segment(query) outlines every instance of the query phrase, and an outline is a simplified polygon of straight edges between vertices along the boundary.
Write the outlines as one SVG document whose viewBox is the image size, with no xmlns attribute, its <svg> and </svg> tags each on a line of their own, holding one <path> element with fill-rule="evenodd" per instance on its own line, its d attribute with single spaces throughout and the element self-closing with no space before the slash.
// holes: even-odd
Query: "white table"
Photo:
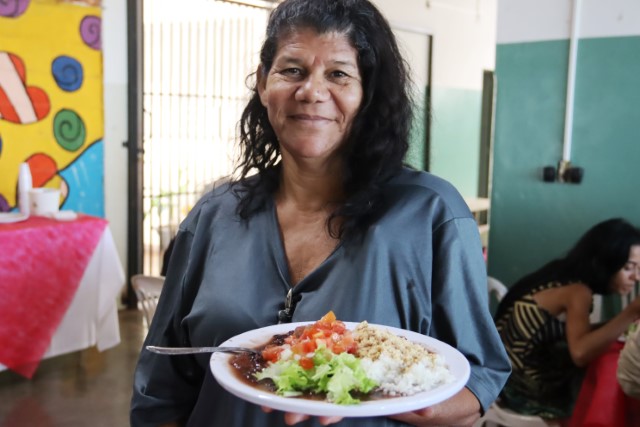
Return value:
<svg viewBox="0 0 640 427">
<path fill-rule="evenodd" d="M 489 198 L 469 197 L 465 197 L 464 199 L 472 213 L 478 221 L 482 212 L 489 212 L 491 203 Z M 479 232 L 483 241 L 483 245 L 487 246 L 489 227 L 489 223 L 479 223 L 478 226 Z"/>
<path fill-rule="evenodd" d="M 490 198 L 469 197 L 465 197 L 464 199 L 473 214 L 478 213 L 484 211 L 488 211 L 490 208 Z"/>
<path fill-rule="evenodd" d="M 89 261 L 78 288 L 66 313 L 52 338 L 50 345 L 43 358 L 48 358 L 96 346 L 100 352 L 120 344 L 120 339 L 117 298 L 125 282 L 125 276 L 111 232 L 107 225 Z M 0 371 L 7 368 L 0 364 Z"/>
</svg>

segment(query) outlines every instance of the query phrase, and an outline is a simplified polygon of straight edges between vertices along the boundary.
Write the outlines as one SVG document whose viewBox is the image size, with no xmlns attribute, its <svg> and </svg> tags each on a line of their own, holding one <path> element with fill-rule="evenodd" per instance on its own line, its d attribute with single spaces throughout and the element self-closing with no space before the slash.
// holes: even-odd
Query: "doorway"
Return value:
<svg viewBox="0 0 640 427">
<path fill-rule="evenodd" d="M 403 55 L 410 66 L 412 86 L 412 93 L 414 101 L 414 116 L 409 145 L 409 150 L 405 160 L 408 165 L 420 170 L 429 170 L 431 158 L 430 152 L 431 124 L 430 116 L 432 63 L 433 35 L 426 29 L 404 25 L 400 23 L 391 22 L 391 26 Z"/>
<path fill-rule="evenodd" d="M 205 0 L 191 0 L 187 2 L 177 2 L 170 0 L 143 0 L 142 17 L 142 63 L 141 68 L 142 88 L 142 154 L 140 207 L 142 214 L 139 230 L 142 246 L 142 264 L 140 269 L 143 274 L 157 275 L 161 272 L 163 254 L 182 221 L 197 201 L 213 182 L 232 173 L 236 155 L 234 151 L 238 119 L 250 93 L 247 78 L 257 67 L 260 44 L 263 38 L 269 11 L 269 2 L 257 2 L 251 7 L 245 2 Z"/>
</svg>

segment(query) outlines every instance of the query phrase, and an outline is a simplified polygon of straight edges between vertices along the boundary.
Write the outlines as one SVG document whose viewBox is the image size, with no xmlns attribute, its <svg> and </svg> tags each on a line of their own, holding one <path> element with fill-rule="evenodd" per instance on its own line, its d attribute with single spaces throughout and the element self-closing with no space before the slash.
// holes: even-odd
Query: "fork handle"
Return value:
<svg viewBox="0 0 640 427">
<path fill-rule="evenodd" d="M 241 352 L 257 353 L 257 351 L 248 348 L 236 347 L 170 347 L 150 346 L 146 346 L 146 349 L 157 354 L 174 355 L 194 354 L 203 353 L 226 352 L 236 353 Z"/>
</svg>

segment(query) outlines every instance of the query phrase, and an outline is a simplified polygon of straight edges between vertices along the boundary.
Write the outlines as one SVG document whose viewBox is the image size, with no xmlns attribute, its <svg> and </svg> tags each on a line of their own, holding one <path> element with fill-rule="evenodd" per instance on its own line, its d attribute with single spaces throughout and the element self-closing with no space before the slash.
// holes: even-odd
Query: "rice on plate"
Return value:
<svg viewBox="0 0 640 427">
<path fill-rule="evenodd" d="M 361 365 L 369 377 L 378 383 L 378 388 L 385 394 L 389 396 L 408 395 L 430 390 L 436 387 L 453 381 L 454 377 L 446 364 L 443 356 L 432 352 L 423 346 L 412 342 L 380 328 L 372 327 L 366 321 L 359 323 L 353 332 L 355 340 L 358 344 L 357 355 L 361 361 Z"/>
</svg>

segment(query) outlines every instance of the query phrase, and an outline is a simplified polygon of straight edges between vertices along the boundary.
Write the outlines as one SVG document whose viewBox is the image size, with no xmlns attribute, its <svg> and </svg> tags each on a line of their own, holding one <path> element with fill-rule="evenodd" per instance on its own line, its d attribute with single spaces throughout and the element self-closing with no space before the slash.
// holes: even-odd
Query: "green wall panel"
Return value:
<svg viewBox="0 0 640 427">
<path fill-rule="evenodd" d="M 476 197 L 478 184 L 480 141 L 480 130 L 482 95 L 482 90 L 434 87 L 432 91 L 431 134 L 430 171 L 435 174 L 448 180 L 465 196 Z"/>
<path fill-rule="evenodd" d="M 409 149 L 405 158 L 405 162 L 416 169 L 421 170 L 427 170 L 428 166 L 426 163 L 426 133 L 425 133 L 427 124 L 426 107 L 428 104 L 428 100 L 426 99 L 428 91 L 424 90 L 423 93 L 416 95 L 415 99 L 422 101 L 415 106 L 414 107 L 414 111 L 413 124 L 411 132 Z"/>
<path fill-rule="evenodd" d="M 540 170 L 547 165 L 556 166 L 562 157 L 568 52 L 568 40 L 501 45 L 497 47 L 496 71 L 497 83 L 491 221 L 489 248 L 489 273 L 509 285 L 518 278 L 549 260 L 564 253 L 587 228 L 604 219 L 620 215 L 640 225 L 640 84 L 640 37 L 585 39 L 580 41 L 577 66 L 571 163 L 584 168 L 585 174 L 582 184 L 543 183 Z"/>
</svg>

